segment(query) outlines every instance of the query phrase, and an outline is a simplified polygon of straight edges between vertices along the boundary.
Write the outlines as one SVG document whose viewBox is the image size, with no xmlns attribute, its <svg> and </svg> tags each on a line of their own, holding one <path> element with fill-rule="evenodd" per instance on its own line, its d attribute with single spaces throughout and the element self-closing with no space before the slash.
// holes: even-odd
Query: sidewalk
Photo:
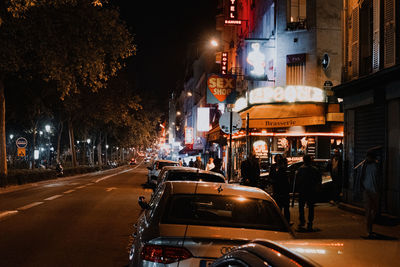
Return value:
<svg viewBox="0 0 400 267">
<path fill-rule="evenodd" d="M 299 215 L 297 202 L 294 207 L 290 209 L 291 213 L 291 221 L 295 222 L 292 227 L 297 238 L 304 239 L 359 239 L 366 234 L 364 216 L 356 213 L 339 208 L 338 206 L 327 203 L 321 203 L 316 205 L 315 210 L 314 228 L 319 229 L 319 231 L 309 233 L 299 232 L 295 231 L 299 222 Z M 379 234 L 382 239 L 391 239 L 395 238 L 400 240 L 400 224 L 394 220 L 381 220 L 375 224 L 374 223 L 373 231 L 378 234 Z M 307 207 L 305 211 L 306 219 L 308 214 Z"/>
</svg>

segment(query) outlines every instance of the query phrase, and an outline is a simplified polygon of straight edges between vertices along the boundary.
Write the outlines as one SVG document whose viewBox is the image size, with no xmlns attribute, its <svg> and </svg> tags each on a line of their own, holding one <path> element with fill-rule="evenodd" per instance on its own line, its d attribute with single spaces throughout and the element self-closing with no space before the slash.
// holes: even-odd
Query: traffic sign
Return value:
<svg viewBox="0 0 400 267">
<path fill-rule="evenodd" d="M 16 146 L 19 148 L 26 148 L 26 147 L 28 143 L 27 139 L 23 137 L 19 137 L 16 141 Z"/>
<path fill-rule="evenodd" d="M 18 157 L 25 157 L 26 155 L 26 149 L 24 148 L 19 148 L 18 147 L 17 152 Z"/>
<path fill-rule="evenodd" d="M 242 125 L 242 119 L 239 114 L 240 113 L 235 112 L 225 112 L 220 118 L 219 120 L 219 124 L 221 129 L 224 133 L 230 134 L 232 133 L 233 134 L 237 132 L 241 129 Z M 232 132 L 230 132 L 230 119 L 232 118 Z M 231 113 L 232 113 L 232 117 L 231 114 Z"/>
</svg>

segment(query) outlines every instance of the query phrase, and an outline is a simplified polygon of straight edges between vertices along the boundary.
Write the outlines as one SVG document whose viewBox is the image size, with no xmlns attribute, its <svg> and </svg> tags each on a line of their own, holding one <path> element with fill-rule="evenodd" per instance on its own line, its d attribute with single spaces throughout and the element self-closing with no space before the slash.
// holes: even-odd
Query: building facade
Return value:
<svg viewBox="0 0 400 267">
<path fill-rule="evenodd" d="M 302 0 L 280 0 L 272 1 L 241 0 L 237 1 L 219 1 L 217 20 L 217 29 L 220 33 L 221 51 L 226 52 L 228 56 L 228 73 L 236 75 L 239 97 L 232 108 L 241 115 L 243 122 L 242 130 L 233 136 L 234 168 L 238 171 L 241 161 L 252 151 L 264 162 L 271 163 L 274 154 L 283 154 L 293 161 L 297 161 L 305 154 L 312 154 L 318 158 L 330 158 L 333 149 L 343 147 L 343 115 L 341 105 L 333 95 L 331 86 L 340 84 L 342 72 L 342 35 L 341 30 L 343 6 L 341 0 L 324 1 Z M 217 137 L 218 128 L 213 128 L 209 140 L 211 144 Z"/>
<path fill-rule="evenodd" d="M 399 23 L 400 11 L 399 1 L 393 0 L 366 0 L 362 1 L 350 0 L 344 2 L 343 39 L 343 67 L 342 71 L 343 83 L 333 88 L 336 94 L 342 98 L 345 117 L 345 145 L 344 149 L 345 169 L 345 177 L 344 200 L 349 203 L 361 206 L 363 201 L 362 196 L 357 188 L 360 182 L 357 175 L 358 170 L 357 166 L 365 158 L 367 150 L 374 149 L 382 166 L 383 174 L 380 182 L 381 194 L 380 209 L 384 212 L 399 216 L 400 212 L 400 85 L 400 58 L 400 27 Z"/>
</svg>

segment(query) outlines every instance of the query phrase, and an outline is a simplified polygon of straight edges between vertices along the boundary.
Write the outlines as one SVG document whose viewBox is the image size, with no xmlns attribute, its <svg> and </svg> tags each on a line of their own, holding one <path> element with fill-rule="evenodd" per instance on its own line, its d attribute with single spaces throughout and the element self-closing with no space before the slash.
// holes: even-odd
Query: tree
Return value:
<svg viewBox="0 0 400 267">
<path fill-rule="evenodd" d="M 52 85 L 62 99 L 80 92 L 82 88 L 95 92 L 106 85 L 107 81 L 123 67 L 124 60 L 135 53 L 132 36 L 127 29 L 126 25 L 120 20 L 118 11 L 110 5 L 102 7 L 103 1 L 75 0 L 0 0 L 0 56 L 0 174 L 7 175 L 5 143 L 5 107 L 4 86 L 8 76 L 17 73 L 25 79 L 36 77 Z M 70 123 L 71 143 L 71 148 L 74 157 L 73 132 L 73 127 Z"/>
</svg>

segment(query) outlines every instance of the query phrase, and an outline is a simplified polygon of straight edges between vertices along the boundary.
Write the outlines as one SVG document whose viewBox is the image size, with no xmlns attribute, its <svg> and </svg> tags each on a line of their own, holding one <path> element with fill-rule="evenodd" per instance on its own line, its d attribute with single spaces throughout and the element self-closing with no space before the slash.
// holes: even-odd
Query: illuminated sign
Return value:
<svg viewBox="0 0 400 267">
<path fill-rule="evenodd" d="M 208 86 L 207 95 L 207 104 L 216 104 L 223 103 L 230 104 L 234 103 L 236 96 L 236 80 L 235 76 L 229 75 L 225 75 L 209 74 L 207 81 L 207 88 Z"/>
<path fill-rule="evenodd" d="M 308 86 L 289 86 L 285 87 L 264 87 L 253 89 L 249 94 L 249 103 L 252 104 L 268 103 L 287 102 L 291 103 L 296 102 L 326 102 L 326 97 L 325 93 L 322 89 L 314 87 Z"/>
<path fill-rule="evenodd" d="M 202 108 L 197 108 L 197 131 L 209 131 L 210 129 L 210 108 L 206 108 L 200 107 Z"/>
<path fill-rule="evenodd" d="M 248 65 L 246 69 L 246 73 L 247 79 L 252 80 L 268 80 L 268 78 L 266 74 L 266 58 L 265 54 L 261 51 L 261 49 L 263 42 L 254 42 L 252 41 L 248 43 L 248 51 L 246 60 L 248 64 Z"/>
<path fill-rule="evenodd" d="M 222 52 L 221 61 L 221 74 L 225 75 L 227 74 L 228 64 L 228 53 L 226 52 Z"/>
<path fill-rule="evenodd" d="M 185 144 L 192 144 L 194 143 L 193 128 L 191 127 L 186 127 L 185 130 Z"/>
<path fill-rule="evenodd" d="M 253 143 L 253 149 L 255 153 L 257 158 L 268 158 L 268 148 L 266 142 L 262 140 L 259 140 Z"/>
<path fill-rule="evenodd" d="M 238 112 L 246 108 L 247 108 L 247 98 L 243 97 L 242 97 L 238 99 L 237 100 L 234 105 L 233 111 Z"/>
<path fill-rule="evenodd" d="M 230 25 L 241 25 L 241 21 L 239 20 L 238 19 L 237 4 L 237 0 L 229 0 L 228 3 L 228 16 L 225 20 L 225 24 Z"/>
</svg>

